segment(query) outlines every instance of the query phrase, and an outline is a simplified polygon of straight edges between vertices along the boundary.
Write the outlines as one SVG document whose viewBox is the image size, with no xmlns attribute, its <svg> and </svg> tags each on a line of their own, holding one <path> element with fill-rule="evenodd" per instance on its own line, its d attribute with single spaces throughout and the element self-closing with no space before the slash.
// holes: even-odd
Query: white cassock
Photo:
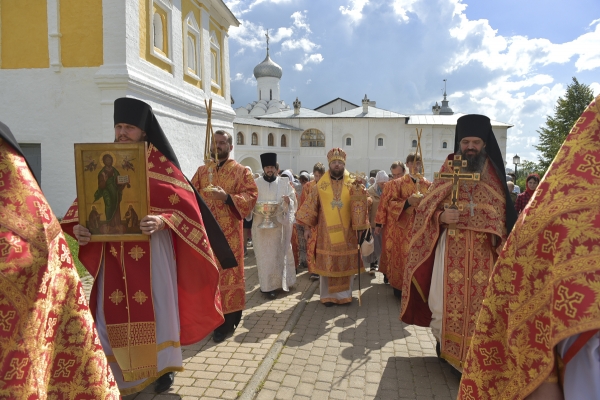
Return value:
<svg viewBox="0 0 600 400">
<path fill-rule="evenodd" d="M 266 292 L 281 289 L 289 292 L 289 287 L 295 284 L 296 280 L 295 264 L 291 242 L 292 233 L 295 220 L 295 213 L 297 206 L 295 191 L 291 186 L 287 177 L 278 177 L 274 182 L 266 182 L 262 176 L 255 180 L 258 190 L 258 196 L 257 203 L 269 201 L 280 203 L 276 218 L 272 218 L 276 228 L 257 228 L 265 217 L 255 213 L 252 228 L 252 239 L 256 258 L 260 290 Z M 290 205 L 286 204 L 282 199 L 283 194 L 290 197 Z"/>
<path fill-rule="evenodd" d="M 565 400 L 592 399 L 600 399 L 600 333 L 598 332 L 593 337 L 589 339 L 585 346 L 579 350 L 566 366 L 565 371 L 563 391 Z M 579 335 L 575 335 L 563 340 L 557 344 L 557 349 L 562 358 L 564 357 L 567 351 L 575 341 Z"/>
<path fill-rule="evenodd" d="M 152 258 L 151 266 L 152 296 L 156 321 L 156 342 L 159 347 L 167 343 L 175 344 L 166 347 L 158 352 L 158 368 L 159 376 L 165 372 L 159 373 L 167 368 L 182 368 L 182 353 L 180 345 L 180 329 L 178 305 L 177 274 L 171 231 L 167 229 L 152 233 L 150 240 L 150 246 Z M 113 352 L 108 337 L 103 307 L 104 271 L 104 259 L 102 263 L 98 276 L 97 311 L 96 325 L 102 347 L 107 356 L 112 356 Z M 130 382 L 125 382 L 119 365 L 115 362 L 109 362 L 111 369 L 120 390 L 130 389 L 140 385 L 149 378 L 142 379 Z"/>
</svg>

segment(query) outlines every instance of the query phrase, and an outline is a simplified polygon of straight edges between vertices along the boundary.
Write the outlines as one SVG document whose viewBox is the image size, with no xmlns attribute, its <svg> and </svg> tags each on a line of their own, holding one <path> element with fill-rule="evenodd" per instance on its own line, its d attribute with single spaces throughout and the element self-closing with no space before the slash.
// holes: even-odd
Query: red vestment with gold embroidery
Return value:
<svg viewBox="0 0 600 400">
<path fill-rule="evenodd" d="M 458 369 L 462 368 L 487 286 L 489 277 L 497 257 L 497 253 L 506 239 L 506 209 L 504 189 L 490 162 L 486 161 L 479 180 L 460 180 L 458 203 L 461 210 L 455 236 L 447 235 L 444 259 L 444 291 L 434 295 L 443 296 L 444 307 L 441 338 L 442 357 Z M 452 180 L 435 179 L 417 210 L 413 226 L 402 294 L 401 320 L 406 323 L 429 327 L 432 314 L 427 303 L 429 299 L 435 252 L 441 230 L 439 218 L 444 209 L 444 204 L 451 204 Z M 452 173 L 445 162 L 440 173 Z M 454 159 L 451 154 L 447 160 Z"/>
<path fill-rule="evenodd" d="M 311 227 L 305 226 L 305 230 L 310 228 L 311 234 L 306 243 L 306 259 L 309 273 L 315 273 L 316 250 L 317 236 L 317 231 L 316 227 Z M 299 210 L 308 197 L 308 195 L 316 183 L 317 182 L 313 180 L 305 184 L 299 201 L 298 210 Z M 298 211 L 296 214 L 296 219 L 298 219 Z"/>
<path fill-rule="evenodd" d="M 417 192 L 417 187 L 409 174 L 402 177 L 388 182 L 384 186 L 384 190 L 374 222 L 383 226 L 382 251 L 379 271 L 386 274 L 391 286 L 397 289 L 402 290 L 406 261 L 408 256 L 410 239 L 416 207 L 404 208 L 408 198 Z M 424 179 L 420 182 L 420 192 L 425 194 L 431 183 Z"/>
<path fill-rule="evenodd" d="M 600 95 L 587 108 L 574 126 L 527 206 L 521 214 L 496 264 L 477 324 L 468 355 L 459 391 L 459 399 L 524 399 L 546 380 L 556 379 L 557 360 L 555 346 L 561 341 L 572 336 L 600 328 Z"/>
<path fill-rule="evenodd" d="M 49 398 L 66 399 L 77 398 L 120 399 L 119 391 L 100 343 L 70 251 L 57 219 L 52 212 L 24 159 L 13 147 L 0 138 L 0 382 L 0 398 L 15 399 Z"/>
<path fill-rule="evenodd" d="M 180 170 L 150 144 L 148 151 L 148 177 L 150 197 L 150 213 L 161 217 L 171 231 L 177 268 L 177 278 L 180 331 L 180 343 L 156 343 L 156 325 L 152 295 L 150 242 L 92 242 L 80 247 L 79 258 L 90 274 L 96 278 L 104 259 L 104 310 L 109 340 L 116 359 L 126 381 L 157 377 L 159 372 L 165 373 L 170 371 L 157 371 L 157 352 L 166 346 L 178 347 L 200 341 L 224 321 L 218 284 L 219 272 L 204 226 L 194 191 Z M 73 227 L 79 222 L 77 201 L 75 201 L 61 222 L 65 231 L 72 235 Z M 96 313 L 97 285 L 95 281 L 90 300 L 92 312 Z"/>
<path fill-rule="evenodd" d="M 243 238 L 243 220 L 253 209 L 259 194 L 251 172 L 242 165 L 229 158 L 219 169 L 212 172 L 212 185 L 221 187 L 230 197 L 233 204 L 229 205 L 220 200 L 212 200 L 210 193 L 202 190 L 209 185 L 209 175 L 207 166 L 200 166 L 192 179 L 192 183 L 197 189 L 222 229 L 235 256 L 238 267 L 222 270 L 217 260 L 221 272 L 220 283 L 221 299 L 224 315 L 245 309 L 244 249 Z"/>
</svg>

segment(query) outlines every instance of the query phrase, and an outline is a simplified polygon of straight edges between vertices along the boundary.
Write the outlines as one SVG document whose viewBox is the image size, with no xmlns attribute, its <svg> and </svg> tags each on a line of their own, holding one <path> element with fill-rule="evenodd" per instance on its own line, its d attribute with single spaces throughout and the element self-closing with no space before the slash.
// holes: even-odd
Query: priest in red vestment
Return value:
<svg viewBox="0 0 600 400">
<path fill-rule="evenodd" d="M 438 342 L 437 349 L 452 366 L 461 372 L 492 269 L 499 253 L 516 219 L 516 215 L 506 183 L 503 158 L 490 124 L 489 118 L 479 115 L 465 115 L 457 120 L 455 143 L 455 153 L 449 156 L 416 211 L 402 294 L 401 320 L 407 323 L 431 328 Z"/>
<path fill-rule="evenodd" d="M 232 332 L 240 322 L 245 303 L 244 255 L 243 230 L 243 219 L 252 212 L 258 196 L 258 190 L 250 170 L 229 157 L 233 146 L 231 134 L 218 129 L 214 134 L 216 153 L 217 165 L 211 172 L 206 165 L 200 166 L 192 179 L 192 183 L 198 191 L 212 212 L 224 233 L 231 248 L 235 254 L 238 267 L 221 270 L 220 284 L 221 302 L 225 319 L 224 323 L 214 330 L 213 340 L 218 343 L 223 341 L 228 333 Z M 218 189 L 213 191 L 204 191 L 211 184 Z"/>
<path fill-rule="evenodd" d="M 504 248 L 494 269 L 465 364 L 464 372 L 459 391 L 459 399 L 525 399 L 531 400 L 600 399 L 600 135 L 600 95 L 586 109 L 573 127 L 533 196 L 521 214 Z"/>
<path fill-rule="evenodd" d="M 223 322 L 218 284 L 219 270 L 216 264 L 214 250 L 223 267 L 235 266 L 236 262 L 219 227 L 204 203 L 180 170 L 178 161 L 150 106 L 142 101 L 130 98 L 116 99 L 114 113 L 115 143 L 148 142 L 148 173 L 150 214 L 140 220 L 141 231 L 151 237 L 147 242 L 90 242 L 91 235 L 88 229 L 79 224 L 77 201 L 69 209 L 62 222 L 64 229 L 78 239 L 80 246 L 79 258 L 95 280 L 90 301 L 102 345 L 108 358 L 122 395 L 137 392 L 156 380 L 155 392 L 165 391 L 172 385 L 175 371 L 183 371 L 181 346 L 197 342 L 202 339 Z"/>
<path fill-rule="evenodd" d="M 100 343 L 72 257 L 58 221 L 53 213 L 27 164 L 20 148 L 7 126 L 0 124 L 0 399 L 32 399 L 45 398 L 68 399 L 119 399 L 119 392 Z"/>
<path fill-rule="evenodd" d="M 387 264 L 386 275 L 390 285 L 394 290 L 394 295 L 400 299 L 404 276 L 415 212 L 422 198 L 417 195 L 417 182 L 421 194 L 426 192 L 431 183 L 423 177 L 412 176 L 416 172 L 420 173 L 422 166 L 422 162 L 419 156 L 412 153 L 406 157 L 406 166 L 408 173 L 399 178 L 391 180 L 385 185 L 383 195 L 378 207 L 375 221 L 377 225 L 375 229 L 375 235 L 380 235 L 382 229 L 384 230 L 383 243 L 383 250 Z"/>
</svg>

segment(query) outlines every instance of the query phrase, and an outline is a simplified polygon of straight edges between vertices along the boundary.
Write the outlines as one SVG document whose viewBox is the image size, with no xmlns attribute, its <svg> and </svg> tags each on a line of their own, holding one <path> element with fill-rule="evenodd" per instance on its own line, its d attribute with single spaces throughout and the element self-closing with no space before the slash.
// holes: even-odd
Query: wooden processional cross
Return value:
<svg viewBox="0 0 600 400">
<path fill-rule="evenodd" d="M 453 184 L 452 189 L 452 194 L 451 203 L 444 204 L 444 209 L 456 209 L 460 211 L 463 211 L 463 206 L 458 204 L 459 192 L 459 187 L 460 181 L 480 181 L 480 173 L 461 173 L 461 168 L 468 165 L 467 160 L 462 160 L 461 155 L 454 155 L 454 159 L 447 161 L 447 165 L 454 171 L 451 173 L 434 173 L 434 179 L 451 179 Z M 450 224 L 447 235 L 454 236 L 456 232 L 456 224 Z M 471 215 L 474 205 L 471 200 Z"/>
</svg>

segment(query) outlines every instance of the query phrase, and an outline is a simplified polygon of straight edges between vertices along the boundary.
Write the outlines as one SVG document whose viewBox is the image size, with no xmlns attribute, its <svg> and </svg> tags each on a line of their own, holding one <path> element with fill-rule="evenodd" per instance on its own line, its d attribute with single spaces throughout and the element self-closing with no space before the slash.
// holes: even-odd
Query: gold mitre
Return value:
<svg viewBox="0 0 600 400">
<path fill-rule="evenodd" d="M 328 160 L 328 164 L 335 160 L 339 160 L 344 162 L 345 164 L 346 160 L 346 153 L 343 149 L 339 148 L 334 148 L 329 151 L 327 155 Z"/>
</svg>

